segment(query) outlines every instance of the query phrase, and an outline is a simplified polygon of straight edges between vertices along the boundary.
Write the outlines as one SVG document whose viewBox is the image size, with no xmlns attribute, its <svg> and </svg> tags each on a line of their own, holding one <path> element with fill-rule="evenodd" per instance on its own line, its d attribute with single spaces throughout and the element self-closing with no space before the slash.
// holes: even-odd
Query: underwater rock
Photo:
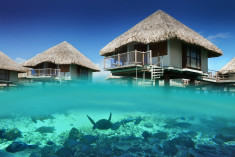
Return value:
<svg viewBox="0 0 235 157">
<path fill-rule="evenodd" d="M 71 139 L 78 140 L 82 137 L 82 133 L 76 128 L 73 127 L 70 131 L 69 133 L 69 137 L 67 138 Z"/>
<path fill-rule="evenodd" d="M 197 134 L 197 132 L 193 131 L 188 131 L 190 132 L 185 132 L 179 133 L 179 136 L 190 136 L 188 137 L 194 138 Z"/>
<path fill-rule="evenodd" d="M 226 135 L 225 136 L 220 134 L 218 134 L 212 139 L 215 143 L 219 144 L 223 144 L 224 142 L 235 141 L 235 134 L 234 136 L 230 136 Z"/>
<path fill-rule="evenodd" d="M 134 125 L 135 124 L 136 125 L 140 124 L 140 122 L 144 119 L 140 117 L 136 118 Z"/>
<path fill-rule="evenodd" d="M 168 135 L 168 133 L 160 131 L 152 135 L 155 137 L 160 140 L 167 139 Z"/>
<path fill-rule="evenodd" d="M 113 136 L 111 137 L 106 141 L 111 144 L 115 144 L 119 142 L 120 140 L 119 136 Z"/>
<path fill-rule="evenodd" d="M 33 149 L 38 147 L 35 145 L 28 145 L 22 142 L 13 142 L 13 143 L 9 145 L 6 149 L 7 152 L 9 152 L 13 153 L 25 150 L 27 148 Z"/>
<path fill-rule="evenodd" d="M 122 124 L 121 122 L 117 122 L 113 124 L 111 128 L 112 130 L 116 130 L 119 129 Z"/>
<path fill-rule="evenodd" d="M 37 123 L 37 121 L 41 121 L 44 122 L 44 120 L 52 119 L 56 119 L 52 116 L 48 115 L 39 115 L 37 116 L 31 116 L 31 120 L 35 123 Z"/>
<path fill-rule="evenodd" d="M 99 155 L 104 156 L 110 156 L 112 152 L 112 148 L 110 146 L 106 145 L 104 146 L 99 146 L 97 152 Z"/>
<path fill-rule="evenodd" d="M 174 143 L 176 145 L 183 146 L 187 148 L 194 148 L 195 144 L 193 140 L 189 137 L 185 136 L 180 136 L 171 140 L 173 144 Z"/>
<path fill-rule="evenodd" d="M 118 148 L 120 150 L 125 151 L 129 150 L 131 148 L 131 144 L 128 142 L 119 142 L 116 146 L 115 144 L 116 148 Z"/>
<path fill-rule="evenodd" d="M 186 118 L 184 117 L 180 117 L 181 120 L 186 120 Z"/>
<path fill-rule="evenodd" d="M 47 145 L 53 145 L 55 143 L 51 141 L 49 141 L 48 140 Z"/>
<path fill-rule="evenodd" d="M 147 138 L 152 137 L 152 134 L 148 133 L 150 132 L 144 131 L 142 134 L 142 137 L 143 135 L 144 139 L 149 139 Z"/>
<path fill-rule="evenodd" d="M 112 125 L 111 120 L 112 114 L 111 112 L 108 120 L 104 119 L 102 119 L 98 121 L 95 123 L 93 119 L 87 115 L 87 116 L 90 121 L 94 126 L 93 125 L 93 129 L 97 129 L 95 128 L 102 130 L 106 130 L 112 128 L 113 123 Z"/>
<path fill-rule="evenodd" d="M 75 146 L 79 144 L 79 142 L 73 139 L 69 139 L 65 141 L 63 145 L 66 149 L 67 148 L 71 149 Z"/>
<path fill-rule="evenodd" d="M 98 139 L 98 137 L 91 135 L 86 135 L 82 137 L 80 141 L 81 143 L 89 145 L 96 142 Z"/>
<path fill-rule="evenodd" d="M 5 134 L 6 130 L 4 129 L 0 129 L 0 138 L 4 138 L 5 136 Z"/>
<path fill-rule="evenodd" d="M 145 122 L 144 125 L 146 128 L 153 128 L 153 123 L 152 123 L 148 121 L 149 122 Z"/>
<path fill-rule="evenodd" d="M 216 154 L 217 152 L 216 147 L 214 146 L 200 144 L 196 146 L 197 148 L 198 149 L 202 152 L 206 152 Z"/>
<path fill-rule="evenodd" d="M 51 146 L 46 146 L 42 148 L 41 151 L 41 157 L 50 157 L 55 154 L 56 150 L 55 151 L 55 147 Z"/>
<path fill-rule="evenodd" d="M 163 147 L 164 155 L 171 156 L 173 156 L 177 154 L 178 150 L 178 149 L 175 144 L 172 140 L 165 142 Z"/>
<path fill-rule="evenodd" d="M 135 155 L 127 153 L 123 154 L 118 157 L 137 157 Z"/>
<path fill-rule="evenodd" d="M 0 157 L 13 157 L 15 156 L 11 153 L 4 151 L 5 150 L 0 150 Z"/>
<path fill-rule="evenodd" d="M 218 134 L 220 134 L 224 136 L 225 137 L 235 137 L 235 126 L 230 126 L 232 127 L 226 127 L 220 128 L 216 130 Z"/>
<path fill-rule="evenodd" d="M 80 152 L 85 153 L 89 152 L 90 151 L 92 147 L 89 145 L 83 144 L 79 144 L 78 147 Z"/>
<path fill-rule="evenodd" d="M 148 139 L 148 143 L 152 145 L 159 143 L 160 143 L 160 140 L 157 138 L 153 137 L 149 137 Z"/>
<path fill-rule="evenodd" d="M 31 153 L 30 157 L 41 157 L 41 154 L 37 152 L 32 152 L 34 153 Z"/>
<path fill-rule="evenodd" d="M 185 122 L 178 122 L 172 125 L 175 127 L 186 128 L 188 128 L 192 126 L 192 124 Z"/>
<path fill-rule="evenodd" d="M 72 150 L 71 150 L 68 148 L 62 148 L 58 150 L 57 150 L 55 154 L 59 157 L 73 157 L 73 155 Z"/>
<path fill-rule="evenodd" d="M 5 133 L 3 137 L 3 138 L 9 140 L 7 141 L 12 141 L 18 138 L 22 137 L 21 132 L 19 129 L 15 128 L 16 129 L 12 129 L 6 132 Z"/>
<path fill-rule="evenodd" d="M 133 136 L 127 136 L 121 139 L 122 141 L 135 142 L 142 141 L 140 138 L 132 135 Z"/>
<path fill-rule="evenodd" d="M 42 133 L 52 133 L 56 130 L 55 129 L 54 127 L 49 127 L 43 126 L 39 128 L 34 131 L 44 134 Z"/>
</svg>

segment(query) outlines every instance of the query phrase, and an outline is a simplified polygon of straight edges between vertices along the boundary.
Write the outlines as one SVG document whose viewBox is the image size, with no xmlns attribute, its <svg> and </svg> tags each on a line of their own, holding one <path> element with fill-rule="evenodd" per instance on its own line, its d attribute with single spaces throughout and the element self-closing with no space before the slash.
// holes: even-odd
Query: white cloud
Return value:
<svg viewBox="0 0 235 157">
<path fill-rule="evenodd" d="M 19 57 L 15 59 L 16 62 L 20 64 L 26 61 L 26 59 L 20 58 Z"/>
<path fill-rule="evenodd" d="M 217 34 L 208 36 L 207 39 L 211 41 L 215 41 L 217 39 L 221 39 L 230 38 L 233 36 L 229 33 L 219 33 Z"/>
<path fill-rule="evenodd" d="M 110 74 L 110 72 L 108 71 L 104 71 L 103 66 L 104 68 L 104 65 L 103 60 L 100 60 L 96 65 L 100 68 L 100 72 L 94 72 L 93 75 L 93 80 L 96 81 L 105 81 L 105 80 Z"/>
</svg>

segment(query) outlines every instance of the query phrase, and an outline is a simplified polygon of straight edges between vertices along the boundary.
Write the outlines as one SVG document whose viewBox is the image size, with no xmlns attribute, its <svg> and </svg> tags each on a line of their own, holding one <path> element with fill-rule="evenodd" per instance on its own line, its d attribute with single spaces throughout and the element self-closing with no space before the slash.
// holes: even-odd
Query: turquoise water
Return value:
<svg viewBox="0 0 235 157">
<path fill-rule="evenodd" d="M 221 94 L 199 94 L 193 90 L 185 89 L 180 89 L 152 87 L 145 88 L 141 87 L 134 87 L 112 86 L 105 84 L 85 84 L 87 85 L 67 86 L 31 87 L 1 93 L 0 118 L 0 130 L 5 130 L 2 138 L 0 133 L 0 154 L 12 156 L 29 156 L 33 153 L 37 155 L 46 156 L 54 155 L 61 156 L 164 156 L 211 156 L 215 155 L 220 156 L 233 156 L 235 151 L 235 97 Z M 101 119 L 108 120 L 111 111 L 112 114 L 111 121 L 113 128 L 108 128 L 107 130 L 93 129 L 93 125 L 86 116 L 88 115 L 96 122 Z M 8 154 L 5 150 L 13 141 L 18 142 L 22 142 L 28 145 L 37 145 L 37 148 L 31 149 L 27 147 L 23 150 Z M 76 133 L 77 138 L 73 142 L 78 142 L 72 147 L 68 147 L 63 144 L 70 139 L 70 133 L 72 128 L 77 129 L 79 133 Z M 9 140 L 4 136 L 13 129 L 18 129 L 22 136 Z M 54 148 L 51 154 L 45 154 L 45 150 Z M 93 141 L 90 143 L 83 142 L 87 140 Z"/>
</svg>

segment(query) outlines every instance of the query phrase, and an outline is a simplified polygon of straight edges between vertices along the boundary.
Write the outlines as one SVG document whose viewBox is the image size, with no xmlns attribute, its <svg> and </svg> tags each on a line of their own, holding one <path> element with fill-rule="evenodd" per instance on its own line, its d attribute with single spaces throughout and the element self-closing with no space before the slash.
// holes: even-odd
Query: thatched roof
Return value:
<svg viewBox="0 0 235 157">
<path fill-rule="evenodd" d="M 91 69 L 94 71 L 99 71 L 99 68 L 90 60 L 75 48 L 70 44 L 67 42 L 65 41 L 39 54 L 34 57 L 23 63 L 23 66 L 29 67 L 33 67 L 43 62 L 52 62 L 52 63 L 61 65 L 62 64 L 74 64 Z"/>
<path fill-rule="evenodd" d="M 19 64 L 7 56 L 7 55 L 0 51 L 0 69 L 14 71 L 21 72 L 25 72 L 25 68 L 23 67 Z"/>
<path fill-rule="evenodd" d="M 146 44 L 158 42 L 173 39 L 178 39 L 187 43 L 197 45 L 202 47 L 209 51 L 209 57 L 217 56 L 221 56 L 223 54 L 221 50 L 209 41 L 196 32 L 191 29 L 164 12 L 160 10 L 159 10 L 142 21 L 136 25 L 120 36 L 115 39 L 107 45 L 100 51 L 100 55 L 107 55 L 111 53 L 116 51 L 119 48 L 129 43 L 137 42 Z"/>
<path fill-rule="evenodd" d="M 230 73 L 235 73 L 235 56 L 231 61 L 227 63 L 224 67 L 219 70 L 219 73 L 225 74 Z"/>
</svg>

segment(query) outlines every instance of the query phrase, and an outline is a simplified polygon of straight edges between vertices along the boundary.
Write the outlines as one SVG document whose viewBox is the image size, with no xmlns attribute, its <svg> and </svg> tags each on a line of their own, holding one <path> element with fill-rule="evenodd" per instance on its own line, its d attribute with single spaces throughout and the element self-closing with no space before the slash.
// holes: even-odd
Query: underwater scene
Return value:
<svg viewBox="0 0 235 157">
<path fill-rule="evenodd" d="M 181 89 L 157 87 L 137 87 L 119 86 L 104 84 L 84 84 L 86 85 L 66 86 L 49 86 L 20 88 L 20 89 L 8 91 L 0 91 L 0 157 L 162 157 L 166 156 L 189 157 L 202 157 L 206 156 L 219 157 L 231 157 L 235 156 L 235 96 L 223 94 L 207 93 L 196 92 L 192 89 Z"/>
</svg>

